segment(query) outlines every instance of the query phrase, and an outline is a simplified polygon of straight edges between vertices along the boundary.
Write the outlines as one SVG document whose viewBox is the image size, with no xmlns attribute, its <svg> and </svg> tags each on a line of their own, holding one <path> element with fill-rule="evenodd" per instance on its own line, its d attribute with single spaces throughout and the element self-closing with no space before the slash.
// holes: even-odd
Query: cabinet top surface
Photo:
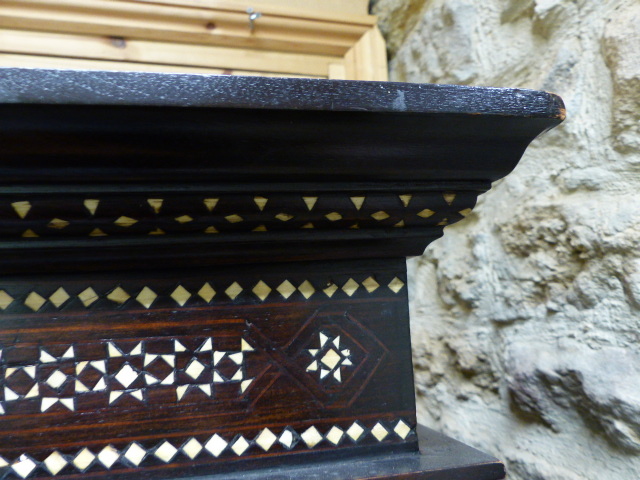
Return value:
<svg viewBox="0 0 640 480">
<path fill-rule="evenodd" d="M 176 107 L 199 107 L 323 111 L 340 111 L 423 114 L 476 114 L 563 119 L 565 114 L 563 101 L 554 94 L 533 90 L 408 83 L 351 81 L 312 79 L 127 72 L 1 68 L 0 73 L 0 104 L 110 105 Z"/>
</svg>

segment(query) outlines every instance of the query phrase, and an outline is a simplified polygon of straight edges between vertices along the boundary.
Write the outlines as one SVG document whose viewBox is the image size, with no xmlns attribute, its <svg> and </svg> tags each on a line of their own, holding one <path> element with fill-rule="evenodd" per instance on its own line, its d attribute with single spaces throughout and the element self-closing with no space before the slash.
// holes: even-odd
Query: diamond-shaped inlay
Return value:
<svg viewBox="0 0 640 480">
<path fill-rule="evenodd" d="M 323 438 L 319 431 L 313 426 L 304 431 L 301 435 L 302 440 L 306 443 L 309 448 L 313 448 L 323 440 Z"/>
<path fill-rule="evenodd" d="M 287 280 L 285 280 L 277 287 L 277 291 L 286 299 L 288 299 L 296 290 L 295 286 L 290 282 Z"/>
<path fill-rule="evenodd" d="M 392 290 L 396 294 L 403 288 L 405 284 L 403 281 L 396 277 L 394 277 L 394 279 L 388 284 L 388 288 Z"/>
<path fill-rule="evenodd" d="M 165 441 L 155 450 L 154 455 L 158 458 L 166 463 L 170 462 L 175 456 L 178 451 L 172 444 L 167 441 Z"/>
<path fill-rule="evenodd" d="M 187 215 L 181 215 L 183 216 L 176 217 L 175 220 L 176 222 L 181 223 L 188 223 L 194 220 L 193 219 L 191 216 Z"/>
<path fill-rule="evenodd" d="M 55 476 L 67 465 L 68 465 L 68 461 L 58 451 L 54 451 L 43 462 L 45 466 L 50 473 Z"/>
<path fill-rule="evenodd" d="M 255 441 L 264 451 L 268 451 L 271 447 L 277 440 L 276 435 L 267 428 L 266 428 L 256 437 Z"/>
<path fill-rule="evenodd" d="M 213 455 L 217 457 L 225 450 L 228 444 L 224 439 L 217 434 L 214 434 L 205 445 L 205 449 Z"/>
<path fill-rule="evenodd" d="M 290 220 L 295 217 L 292 217 L 294 216 L 283 212 L 276 215 L 275 214 L 275 218 L 281 221 L 285 222 Z"/>
<path fill-rule="evenodd" d="M 41 296 L 36 292 L 30 292 L 23 303 L 35 312 L 36 312 L 43 306 L 46 301 L 46 299 Z"/>
<path fill-rule="evenodd" d="M 83 472 L 92 464 L 96 457 L 88 448 L 84 448 L 84 449 L 80 451 L 72 461 L 73 465 L 79 470 Z"/>
<path fill-rule="evenodd" d="M 144 459 L 147 453 L 145 449 L 144 449 L 137 443 L 132 443 L 129 447 L 124 454 L 124 457 L 135 466 L 139 466 Z"/>
<path fill-rule="evenodd" d="M 128 388 L 139 376 L 139 372 L 134 369 L 127 363 L 123 366 L 115 376 L 115 378 L 124 388 Z"/>
<path fill-rule="evenodd" d="M 187 290 L 181 285 L 178 285 L 173 291 L 170 296 L 177 303 L 181 306 L 184 306 L 191 296 L 191 293 Z"/>
<path fill-rule="evenodd" d="M 372 434 L 379 442 L 386 438 L 389 432 L 388 431 L 382 424 L 378 422 L 372 429 L 371 432 Z"/>
<path fill-rule="evenodd" d="M 120 217 L 114 221 L 115 224 L 121 227 L 129 227 L 133 225 L 139 221 L 135 219 L 130 217 L 124 216 Z"/>
<path fill-rule="evenodd" d="M 78 297 L 81 301 L 85 307 L 88 307 L 99 299 L 99 295 L 95 291 L 93 288 L 89 287 L 80 293 L 79 292 Z"/>
<path fill-rule="evenodd" d="M 56 389 L 63 385 L 67 378 L 65 374 L 59 370 L 56 370 L 50 375 L 46 381 L 49 386 Z"/>
<path fill-rule="evenodd" d="M 307 280 L 305 280 L 298 288 L 298 289 L 306 299 L 309 299 L 315 292 L 315 290 L 312 284 Z"/>
<path fill-rule="evenodd" d="M 203 448 L 202 444 L 193 437 L 185 443 L 182 447 L 182 451 L 192 460 L 196 458 L 202 450 Z"/>
<path fill-rule="evenodd" d="M 272 290 L 266 283 L 261 280 L 253 287 L 252 291 L 260 300 L 264 301 L 270 293 Z"/>
<path fill-rule="evenodd" d="M 136 297 L 136 300 L 147 309 L 151 306 L 156 299 L 157 295 L 153 290 L 146 286 L 145 286 Z"/>
<path fill-rule="evenodd" d="M 417 217 L 418 216 L 422 218 L 428 218 L 434 215 L 435 213 L 435 212 L 429 209 L 425 209 L 417 213 Z"/>
<path fill-rule="evenodd" d="M 291 430 L 287 429 L 285 429 L 280 436 L 278 440 L 282 445 L 288 449 L 292 448 L 294 444 L 295 440 L 295 438 Z"/>
<path fill-rule="evenodd" d="M 198 292 L 198 294 L 205 302 L 209 303 L 214 297 L 216 293 L 216 292 L 208 282 L 202 286 Z"/>
<path fill-rule="evenodd" d="M 231 448 L 238 456 L 242 455 L 249 447 L 250 445 L 242 435 L 241 435 L 234 443 Z"/>
<path fill-rule="evenodd" d="M 333 283 L 329 283 L 326 288 L 323 289 L 323 291 L 327 296 L 327 297 L 331 298 L 335 293 L 338 289 L 338 286 Z"/>
<path fill-rule="evenodd" d="M 336 426 L 333 426 L 327 434 L 326 439 L 334 445 L 338 445 L 342 439 L 344 432 L 343 430 Z"/>
<path fill-rule="evenodd" d="M 48 299 L 58 308 L 64 304 L 68 299 L 69 301 L 70 296 L 63 287 L 59 287 Z"/>
<path fill-rule="evenodd" d="M 236 214 L 232 214 L 232 215 L 225 216 L 225 219 L 230 223 L 238 223 L 243 221 L 244 220 L 243 217 L 240 216 Z"/>
<path fill-rule="evenodd" d="M 28 477 L 33 471 L 37 466 L 37 465 L 32 459 L 25 455 L 21 455 L 18 461 L 17 461 L 10 466 L 14 471 L 17 474 L 23 479 Z"/>
<path fill-rule="evenodd" d="M 113 465 L 120 457 L 120 453 L 113 446 L 109 445 L 109 446 L 103 448 L 99 453 L 97 457 L 100 462 L 109 470 Z"/>
<path fill-rule="evenodd" d="M 373 277 L 369 277 L 363 281 L 362 284 L 364 286 L 368 293 L 372 293 L 377 289 L 379 288 L 379 285 Z"/>
<path fill-rule="evenodd" d="M 342 290 L 350 297 L 351 297 L 359 287 L 359 284 L 351 278 L 343 285 Z"/>
<path fill-rule="evenodd" d="M 193 359 L 184 371 L 188 375 L 195 380 L 200 376 L 205 369 L 205 367 L 202 363 L 195 359 Z"/>
<path fill-rule="evenodd" d="M 394 426 L 394 431 L 398 436 L 404 440 L 408 436 L 411 431 L 411 428 L 402 420 L 398 420 L 398 421 L 395 427 Z"/>
<path fill-rule="evenodd" d="M 69 222 L 63 219 L 58 218 L 54 218 L 48 223 L 48 227 L 51 228 L 58 229 L 62 229 L 69 225 Z"/>
<path fill-rule="evenodd" d="M 124 304 L 131 296 L 122 288 L 118 286 L 110 292 L 107 296 L 108 299 L 116 303 L 120 304 Z"/>
<path fill-rule="evenodd" d="M 390 217 L 389 216 L 385 211 L 379 211 L 372 214 L 371 217 L 378 221 L 381 221 L 386 219 Z"/>
<path fill-rule="evenodd" d="M 9 295 L 6 291 L 2 290 L 0 290 L 0 310 L 4 310 L 10 306 L 14 299 L 14 298 Z"/>
<path fill-rule="evenodd" d="M 340 213 L 336 212 L 332 212 L 330 213 L 325 215 L 326 218 L 331 221 L 337 221 L 342 219 L 342 215 Z"/>
<path fill-rule="evenodd" d="M 334 349 L 329 349 L 329 351 L 322 357 L 321 362 L 325 365 L 331 370 L 342 360 L 340 356 Z"/>
<path fill-rule="evenodd" d="M 233 300 L 243 291 L 243 289 L 237 282 L 233 282 L 225 291 L 225 292 L 230 299 Z"/>
<path fill-rule="evenodd" d="M 345 433 L 353 440 L 357 442 L 362 436 L 365 430 L 364 429 L 358 422 L 354 422 Z"/>
</svg>

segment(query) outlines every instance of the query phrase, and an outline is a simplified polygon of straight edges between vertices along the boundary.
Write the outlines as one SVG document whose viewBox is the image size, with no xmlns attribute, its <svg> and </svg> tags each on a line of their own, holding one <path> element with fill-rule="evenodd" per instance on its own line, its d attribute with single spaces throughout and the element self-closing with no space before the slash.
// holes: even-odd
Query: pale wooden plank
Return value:
<svg viewBox="0 0 640 480">
<path fill-rule="evenodd" d="M 306 75 L 278 74 L 271 72 L 259 72 L 243 70 L 230 70 L 202 67 L 203 68 L 169 65 L 159 65 L 114 61 L 92 60 L 46 56 L 42 55 L 29 55 L 0 53 L 0 67 L 35 68 L 46 68 L 80 70 L 134 71 L 143 72 L 185 73 L 204 74 L 226 74 L 252 76 L 307 78 L 325 78 Z"/>
<path fill-rule="evenodd" d="M 0 51 L 7 53 L 30 54 L 39 54 L 51 56 L 108 60 L 114 60 L 155 64 L 178 65 L 224 69 L 238 69 L 254 71 L 267 71 L 276 73 L 309 75 L 319 77 L 327 77 L 330 64 L 339 60 L 339 57 L 250 50 L 242 49 L 138 40 L 127 40 L 93 36 L 0 29 Z"/>
<path fill-rule="evenodd" d="M 110 35 L 162 41 L 240 47 L 258 49 L 334 55 L 343 55 L 371 26 L 350 24 L 275 16 L 262 16 L 253 33 L 249 31 L 246 12 L 237 11 L 211 10 L 118 1 L 92 0 L 5 0 L 0 9 L 0 26 L 8 28 L 65 32 L 69 33 Z"/>
<path fill-rule="evenodd" d="M 209 0 L 116 0 L 121 1 L 184 6 L 203 8 L 237 10 L 246 11 L 247 8 L 251 7 L 265 14 L 283 15 L 301 18 L 308 18 L 345 23 L 358 23 L 372 26 L 377 23 L 376 17 L 368 14 L 369 0 L 261 0 L 231 1 Z"/>
</svg>

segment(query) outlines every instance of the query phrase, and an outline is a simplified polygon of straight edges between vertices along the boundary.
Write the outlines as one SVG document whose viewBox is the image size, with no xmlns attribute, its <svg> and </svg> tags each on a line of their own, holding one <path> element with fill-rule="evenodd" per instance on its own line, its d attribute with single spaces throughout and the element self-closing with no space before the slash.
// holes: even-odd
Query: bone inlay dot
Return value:
<svg viewBox="0 0 640 480">
<path fill-rule="evenodd" d="M 387 429 L 378 422 L 373 428 L 371 432 L 378 441 L 382 441 L 388 434 L 388 433 Z"/>
<path fill-rule="evenodd" d="M 120 455 L 119 453 L 113 446 L 109 445 L 101 450 L 98 455 L 98 460 L 109 470 L 118 459 L 119 459 Z"/>
<path fill-rule="evenodd" d="M 217 457 L 225 450 L 228 444 L 224 439 L 217 434 L 214 434 L 211 438 L 205 445 L 205 449 L 213 455 Z"/>
<path fill-rule="evenodd" d="M 192 438 L 182 447 L 182 451 L 192 460 L 201 452 L 203 448 L 202 444 L 195 439 L 196 438 Z"/>
<path fill-rule="evenodd" d="M 166 463 L 170 462 L 174 457 L 178 451 L 172 444 L 165 440 L 160 446 L 154 453 L 155 456 Z"/>
<path fill-rule="evenodd" d="M 50 473 L 55 476 L 69 463 L 58 451 L 55 451 L 47 457 L 43 462 L 45 466 Z"/>
<path fill-rule="evenodd" d="M 124 455 L 126 459 L 136 466 L 139 466 L 145 457 L 147 453 L 139 444 L 133 443 L 127 450 Z"/>
<path fill-rule="evenodd" d="M 95 459 L 95 455 L 87 448 L 85 448 L 74 458 L 72 463 L 81 471 L 83 471 L 89 467 Z"/>
<path fill-rule="evenodd" d="M 266 427 L 258 436 L 255 441 L 264 451 L 268 451 L 271 447 L 277 440 L 277 436 Z"/>
<path fill-rule="evenodd" d="M 364 432 L 364 430 L 360 424 L 356 422 L 354 422 L 349 428 L 346 432 L 349 437 L 355 441 L 359 440 L 360 438 Z"/>
<path fill-rule="evenodd" d="M 321 442 L 323 438 L 316 428 L 312 426 L 303 433 L 302 432 L 301 437 L 310 449 L 314 447 Z"/>
</svg>

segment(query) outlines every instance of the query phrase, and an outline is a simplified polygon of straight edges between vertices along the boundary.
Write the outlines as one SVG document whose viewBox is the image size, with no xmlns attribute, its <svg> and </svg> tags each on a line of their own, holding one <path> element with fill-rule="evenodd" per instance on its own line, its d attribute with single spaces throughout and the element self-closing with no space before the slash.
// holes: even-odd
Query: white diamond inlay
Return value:
<svg viewBox="0 0 640 480">
<path fill-rule="evenodd" d="M 314 448 L 317 444 L 321 442 L 323 438 L 322 436 L 316 428 L 312 426 L 312 427 L 308 428 L 305 432 L 301 434 L 301 437 L 306 444 L 310 448 Z"/>
<path fill-rule="evenodd" d="M 403 421 L 399 420 L 394 428 L 394 432 L 401 438 L 404 440 L 408 436 L 411 431 L 410 427 Z"/>
<path fill-rule="evenodd" d="M 266 428 L 256 437 L 255 441 L 264 451 L 268 451 L 271 447 L 277 440 L 276 435 L 267 428 Z"/>
<path fill-rule="evenodd" d="M 37 465 L 27 456 L 23 454 L 20 457 L 18 461 L 11 465 L 11 467 L 19 476 L 23 478 L 27 478 L 36 467 Z"/>
<path fill-rule="evenodd" d="M 336 426 L 333 426 L 327 434 L 326 437 L 327 441 L 328 440 L 333 444 L 337 446 L 340 442 L 342 438 L 344 433 L 343 430 Z"/>
<path fill-rule="evenodd" d="M 279 442 L 284 446 L 287 448 L 291 448 L 293 444 L 294 440 L 294 436 L 290 430 L 284 430 L 280 436 L 279 438 Z"/>
<path fill-rule="evenodd" d="M 327 366 L 331 370 L 336 367 L 341 360 L 340 356 L 334 349 L 330 349 L 323 357 L 321 360 L 322 363 Z"/>
<path fill-rule="evenodd" d="M 116 380 L 126 388 L 128 388 L 138 377 L 139 373 L 128 364 L 125 364 L 115 376 Z"/>
<path fill-rule="evenodd" d="M 120 454 L 113 446 L 109 445 L 101 450 L 98 456 L 99 461 L 109 470 L 113 465 L 119 458 Z"/>
<path fill-rule="evenodd" d="M 243 436 L 240 436 L 234 443 L 231 448 L 238 456 L 242 455 L 249 447 L 250 445 Z"/>
<path fill-rule="evenodd" d="M 346 432 L 347 434 L 352 440 L 357 441 L 359 440 L 364 432 L 364 430 L 359 423 L 355 422 L 354 422 Z"/>
<path fill-rule="evenodd" d="M 46 383 L 50 386 L 55 389 L 59 388 L 66 381 L 67 377 L 67 375 L 66 375 L 59 370 L 55 370 L 49 377 L 46 381 Z"/>
<path fill-rule="evenodd" d="M 55 451 L 47 457 L 43 462 L 48 471 L 54 476 L 58 474 L 69 462 L 57 451 Z"/>
<path fill-rule="evenodd" d="M 373 428 L 371 432 L 378 441 L 381 441 L 388 436 L 388 430 L 378 422 Z"/>
<path fill-rule="evenodd" d="M 224 439 L 217 434 L 214 434 L 211 438 L 205 445 L 205 449 L 213 455 L 217 457 L 225 450 L 228 444 Z"/>
<path fill-rule="evenodd" d="M 183 445 L 182 450 L 191 460 L 195 459 L 202 450 L 203 448 L 200 442 L 194 438 L 191 438 L 188 442 Z"/>
<path fill-rule="evenodd" d="M 155 456 L 166 463 L 170 462 L 174 457 L 178 451 L 172 444 L 165 440 L 158 448 L 154 453 Z"/>
<path fill-rule="evenodd" d="M 72 462 L 77 469 L 84 472 L 87 468 L 91 465 L 95 458 L 95 456 L 88 448 L 84 448 L 81 452 L 79 452 Z"/>
<path fill-rule="evenodd" d="M 185 370 L 185 373 L 195 380 L 200 376 L 205 369 L 205 366 L 194 358 Z"/>
<path fill-rule="evenodd" d="M 129 461 L 136 466 L 139 466 L 145 457 L 147 452 L 137 443 L 132 443 L 123 456 Z"/>
</svg>

